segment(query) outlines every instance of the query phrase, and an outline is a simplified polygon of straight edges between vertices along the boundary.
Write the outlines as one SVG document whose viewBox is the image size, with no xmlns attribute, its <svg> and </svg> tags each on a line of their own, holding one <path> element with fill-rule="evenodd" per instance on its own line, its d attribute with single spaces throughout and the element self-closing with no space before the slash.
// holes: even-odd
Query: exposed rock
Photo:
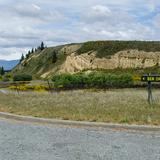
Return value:
<svg viewBox="0 0 160 160">
<path fill-rule="evenodd" d="M 160 52 L 147 52 L 135 50 L 128 50 L 124 51 L 121 51 L 117 53 L 109 58 L 97 58 L 96 56 L 96 52 L 81 54 L 83 55 L 76 55 L 76 53 L 72 53 L 72 54 L 67 56 L 67 58 L 65 62 L 61 67 L 60 72 L 63 73 L 73 73 L 84 70 L 89 69 L 104 69 L 127 68 L 143 68 L 152 67 L 160 64 Z"/>
</svg>

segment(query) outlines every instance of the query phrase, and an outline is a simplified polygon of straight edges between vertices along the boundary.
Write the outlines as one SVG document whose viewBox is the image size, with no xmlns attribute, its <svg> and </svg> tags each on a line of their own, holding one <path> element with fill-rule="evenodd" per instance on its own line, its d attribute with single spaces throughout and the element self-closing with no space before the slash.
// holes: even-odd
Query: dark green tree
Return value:
<svg viewBox="0 0 160 160">
<path fill-rule="evenodd" d="M 24 56 L 22 52 L 22 55 L 20 61 L 21 63 L 24 59 Z"/>
<path fill-rule="evenodd" d="M 3 66 L 0 68 L 0 75 L 4 75 L 5 73 Z"/>
<path fill-rule="evenodd" d="M 44 44 L 42 40 L 40 47 L 41 51 L 44 50 L 45 46 L 44 48 Z"/>
<path fill-rule="evenodd" d="M 28 51 L 28 53 L 26 55 L 27 60 L 31 54 L 31 51 Z"/>
<path fill-rule="evenodd" d="M 34 49 L 32 47 L 31 53 L 33 54 L 34 53 Z"/>
<path fill-rule="evenodd" d="M 13 76 L 13 81 L 31 81 L 32 80 L 32 76 L 28 74 L 18 74 Z"/>
<path fill-rule="evenodd" d="M 38 46 L 37 49 L 38 51 L 41 50 L 41 46 Z"/>
<path fill-rule="evenodd" d="M 52 63 L 56 63 L 57 59 L 57 53 L 54 49 L 52 57 Z"/>
</svg>

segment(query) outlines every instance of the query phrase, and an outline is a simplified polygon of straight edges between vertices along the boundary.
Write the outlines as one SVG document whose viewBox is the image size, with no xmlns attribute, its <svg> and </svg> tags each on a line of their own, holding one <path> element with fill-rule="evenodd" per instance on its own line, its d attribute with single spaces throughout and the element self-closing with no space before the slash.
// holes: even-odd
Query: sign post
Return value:
<svg viewBox="0 0 160 160">
<path fill-rule="evenodd" d="M 152 83 L 150 82 L 160 82 L 160 75 L 156 74 L 146 74 L 142 76 L 141 79 L 142 82 L 148 82 L 148 103 L 151 104 L 152 104 L 153 100 L 152 91 Z"/>
<path fill-rule="evenodd" d="M 152 86 L 151 81 L 148 81 L 148 103 L 151 104 L 153 100 L 152 93 Z"/>
</svg>

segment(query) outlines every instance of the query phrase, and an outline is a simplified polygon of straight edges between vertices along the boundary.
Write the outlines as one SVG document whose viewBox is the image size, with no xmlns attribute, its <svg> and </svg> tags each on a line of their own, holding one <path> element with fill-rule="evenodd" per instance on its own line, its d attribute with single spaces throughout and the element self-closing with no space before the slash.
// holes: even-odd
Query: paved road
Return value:
<svg viewBox="0 0 160 160">
<path fill-rule="evenodd" d="M 87 129 L 77 128 L 69 128 L 61 126 L 51 126 L 18 122 L 5 120 L 0 119 L 0 160 L 160 160 L 160 133 L 131 133 L 122 131 L 104 130 Z"/>
</svg>

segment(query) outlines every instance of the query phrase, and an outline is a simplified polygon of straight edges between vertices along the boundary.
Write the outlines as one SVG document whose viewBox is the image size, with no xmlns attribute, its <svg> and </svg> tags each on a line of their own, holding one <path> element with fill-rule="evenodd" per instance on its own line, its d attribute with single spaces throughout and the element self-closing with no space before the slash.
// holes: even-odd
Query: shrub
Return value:
<svg viewBox="0 0 160 160">
<path fill-rule="evenodd" d="M 27 91 L 27 86 L 25 85 L 20 85 L 18 86 L 10 86 L 9 89 L 23 91 Z"/>
<path fill-rule="evenodd" d="M 18 74 L 13 76 L 13 81 L 31 81 L 32 80 L 32 76 L 27 74 Z"/>
<path fill-rule="evenodd" d="M 3 82 L 7 82 L 11 80 L 10 79 L 6 77 L 3 77 L 2 80 Z"/>
<path fill-rule="evenodd" d="M 35 87 L 34 85 L 34 90 L 39 92 L 44 91 L 48 90 L 47 89 L 47 87 L 42 85 L 36 85 Z"/>
<path fill-rule="evenodd" d="M 16 90 L 18 88 L 15 86 L 9 86 L 9 89 Z"/>
<path fill-rule="evenodd" d="M 112 88 L 118 87 L 122 88 L 125 87 L 129 87 L 133 85 L 133 83 L 132 76 L 129 74 L 122 74 L 118 75 L 114 74 L 108 74 L 101 72 L 94 72 L 87 75 L 83 74 L 77 74 L 73 75 L 67 74 L 58 75 L 53 77 L 52 80 L 54 83 L 54 87 L 57 88 L 109 88 L 107 87 Z"/>
</svg>

